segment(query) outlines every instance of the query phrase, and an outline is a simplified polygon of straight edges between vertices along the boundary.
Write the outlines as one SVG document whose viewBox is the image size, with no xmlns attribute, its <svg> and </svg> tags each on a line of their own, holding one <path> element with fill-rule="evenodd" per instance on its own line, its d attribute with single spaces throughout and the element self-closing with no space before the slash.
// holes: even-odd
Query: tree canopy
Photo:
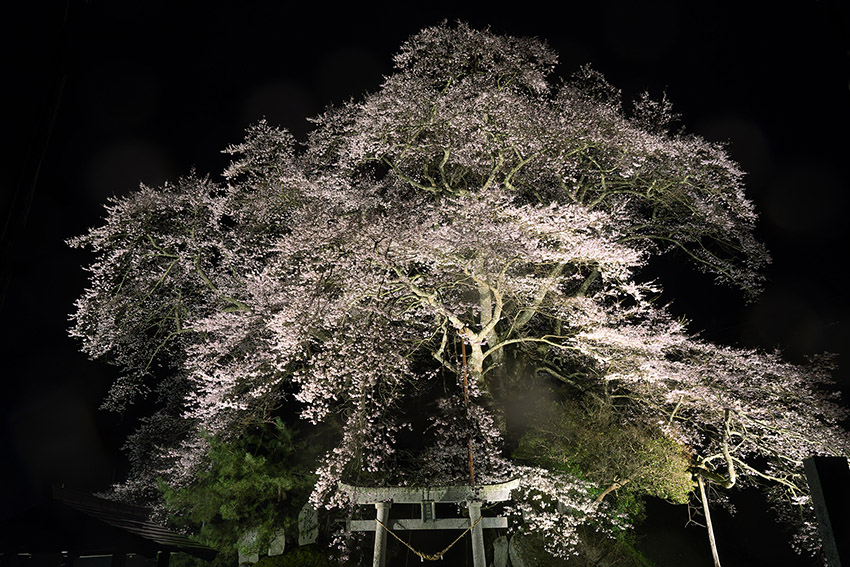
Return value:
<svg viewBox="0 0 850 567">
<path fill-rule="evenodd" d="M 782 519 L 796 522 L 801 549 L 819 546 L 801 460 L 812 454 L 848 455 L 848 435 L 837 425 L 845 415 L 830 388 L 831 360 L 826 356 L 803 366 L 782 361 L 781 355 L 712 344 L 695 337 L 658 302 L 661 287 L 646 269 L 651 257 L 669 253 L 752 298 L 759 292 L 768 255 L 753 233 L 757 213 L 744 194 L 741 171 L 721 146 L 672 128 L 675 118 L 669 103 L 644 96 L 628 106 L 600 74 L 587 67 L 560 84 L 550 79 L 557 57 L 541 40 L 496 35 L 460 24 L 426 28 L 400 47 L 393 72 L 375 92 L 323 112 L 305 144 L 263 121 L 250 127 L 243 142 L 225 150 L 234 157 L 221 182 L 194 175 L 110 201 L 105 223 L 70 242 L 95 252 L 89 287 L 77 302 L 71 332 L 90 356 L 109 360 L 122 370 L 104 405 L 121 412 L 145 398 L 155 410 L 127 442 L 134 470 L 117 491 L 129 498 L 158 498 L 157 477 L 176 490 L 202 483 L 222 445 L 279 417 L 290 424 L 305 420 L 328 441 L 327 453 L 314 461 L 313 504 L 331 507 L 345 505 L 338 481 L 375 485 L 489 482 L 519 477 L 522 484 L 515 503 L 521 530 L 543 534 L 547 551 L 561 557 L 576 552 L 581 526 L 592 524 L 613 535 L 629 528 L 627 500 L 649 495 L 684 503 L 708 482 L 718 488 L 761 486 Z M 533 411 L 519 412 L 512 401 L 531 392 Z"/>
</svg>

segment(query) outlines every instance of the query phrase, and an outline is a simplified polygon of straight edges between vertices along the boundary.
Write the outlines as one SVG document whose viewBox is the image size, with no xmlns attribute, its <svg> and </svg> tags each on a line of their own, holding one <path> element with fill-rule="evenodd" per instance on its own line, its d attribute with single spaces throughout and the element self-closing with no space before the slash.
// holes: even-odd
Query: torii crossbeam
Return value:
<svg viewBox="0 0 850 567">
<path fill-rule="evenodd" d="M 474 567 L 486 567 L 483 528 L 507 528 L 507 517 L 481 517 L 481 505 L 485 502 L 499 502 L 509 500 L 513 489 L 518 487 L 519 481 L 515 479 L 504 483 L 474 486 L 464 485 L 429 487 L 358 487 L 340 483 L 340 489 L 350 497 L 353 502 L 360 505 L 374 504 L 376 509 L 376 520 L 350 520 L 347 527 L 351 531 L 375 531 L 373 567 L 385 567 L 386 555 L 386 531 L 381 524 L 392 530 L 420 530 L 471 529 L 473 560 Z M 435 518 L 436 503 L 466 503 L 470 518 Z M 421 518 L 389 520 L 389 511 L 392 503 L 403 504 L 421 504 Z"/>
</svg>

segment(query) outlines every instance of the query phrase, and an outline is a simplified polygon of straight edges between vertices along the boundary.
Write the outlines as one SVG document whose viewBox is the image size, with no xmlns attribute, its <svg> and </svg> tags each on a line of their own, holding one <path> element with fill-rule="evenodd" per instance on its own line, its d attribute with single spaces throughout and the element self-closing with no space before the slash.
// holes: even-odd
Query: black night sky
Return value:
<svg viewBox="0 0 850 567">
<path fill-rule="evenodd" d="M 87 252 L 67 248 L 65 240 L 100 222 L 106 197 L 130 192 L 141 182 L 153 186 L 195 170 L 217 179 L 229 160 L 220 150 L 240 140 L 245 127 L 263 117 L 304 139 L 312 117 L 326 106 L 376 89 L 391 70 L 391 56 L 405 39 L 423 27 L 457 19 L 501 33 L 542 37 L 561 55 L 557 74 L 567 76 L 589 61 L 631 100 L 647 89 L 657 99 L 666 91 L 687 130 L 729 144 L 729 151 L 748 173 L 747 187 L 762 216 L 758 233 L 774 255 L 764 296 L 752 304 L 669 261 L 658 267 L 674 312 L 688 315 L 705 338 L 738 345 L 781 349 L 793 360 L 824 351 L 843 353 L 846 342 L 847 170 L 850 160 L 850 54 L 848 9 L 838 1 L 809 0 L 744 9 L 731 0 L 715 3 L 610 2 L 553 4 L 531 1 L 511 3 L 349 3 L 341 7 L 318 2 L 112 2 L 100 0 L 19 2 L 2 16 L 2 66 L 5 100 L 2 116 L 0 329 L 2 333 L 0 384 L 0 518 L 20 507 L 50 483 L 91 491 L 104 490 L 126 471 L 119 447 L 133 420 L 98 410 L 115 370 L 87 359 L 67 335 L 68 316 L 86 284 Z M 718 543 L 725 565 L 783 565 L 782 533 L 758 507 L 742 506 L 738 517 L 721 530 Z M 659 565 L 710 565 L 704 531 L 690 527 L 679 537 L 688 515 L 684 508 L 662 508 L 662 518 L 647 523 L 648 540 L 667 547 L 658 553 Z M 850 394 L 846 370 L 841 370 L 844 389 Z"/>
</svg>

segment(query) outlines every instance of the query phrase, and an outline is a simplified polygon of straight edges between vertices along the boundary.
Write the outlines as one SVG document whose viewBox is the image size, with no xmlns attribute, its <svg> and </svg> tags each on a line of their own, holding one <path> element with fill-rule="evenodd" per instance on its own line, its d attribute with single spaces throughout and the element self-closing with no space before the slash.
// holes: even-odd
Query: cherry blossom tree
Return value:
<svg viewBox="0 0 850 567">
<path fill-rule="evenodd" d="M 157 475 L 176 486 L 190 485 L 205 462 L 210 436 L 236 437 L 247 425 L 279 417 L 304 420 L 333 432 L 334 444 L 316 466 L 315 505 L 343 505 L 337 484 L 475 483 L 522 478 L 515 509 L 525 530 L 544 534 L 548 552 L 563 557 L 575 552 L 578 526 L 594 522 L 612 533 L 629 524 L 618 504 L 627 494 L 660 496 L 679 502 L 698 492 L 708 514 L 706 483 L 718 489 L 762 485 L 783 519 L 797 518 L 801 548 L 816 549 L 802 462 L 810 454 L 848 455 L 848 435 L 836 425 L 845 415 L 830 390 L 830 360 L 823 358 L 803 367 L 784 362 L 779 355 L 709 344 L 692 336 L 656 302 L 661 284 L 647 279 L 647 264 L 653 256 L 669 253 L 752 298 L 760 289 L 767 253 L 752 235 L 757 214 L 743 192 L 742 173 L 720 146 L 669 128 L 675 117 L 667 100 L 638 99 L 627 114 L 618 91 L 588 67 L 558 85 L 549 79 L 557 57 L 543 42 L 442 24 L 411 37 L 395 57 L 395 71 L 376 92 L 319 115 L 307 143 L 300 149 L 289 134 L 262 122 L 250 128 L 243 143 L 226 149 L 234 158 L 221 183 L 192 174 L 174 184 L 142 189 L 109 205 L 105 224 L 70 242 L 94 251 L 90 287 L 78 302 L 71 331 L 89 355 L 116 363 L 122 371 L 104 405 L 120 411 L 147 395 L 157 408 L 128 442 L 135 472 L 121 488 L 128 497 L 153 496 Z M 542 384 L 561 402 L 540 399 L 538 418 L 520 426 L 508 408 L 512 397 Z M 616 431 L 619 444 L 559 426 L 581 419 L 588 431 Z M 512 450 L 540 442 L 538 456 Z"/>
</svg>

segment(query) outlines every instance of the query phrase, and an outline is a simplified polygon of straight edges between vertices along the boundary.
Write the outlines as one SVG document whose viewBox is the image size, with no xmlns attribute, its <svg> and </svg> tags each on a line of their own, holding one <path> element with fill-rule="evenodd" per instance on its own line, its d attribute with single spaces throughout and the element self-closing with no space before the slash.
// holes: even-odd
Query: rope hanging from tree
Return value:
<svg viewBox="0 0 850 567">
<path fill-rule="evenodd" d="M 432 561 L 442 560 L 444 555 L 481 521 L 484 516 L 480 517 L 463 532 L 448 546 L 441 551 L 435 554 L 427 554 L 417 550 L 411 546 L 392 531 L 379 520 L 375 521 L 390 534 L 403 544 L 424 562 L 425 560 Z"/>
<path fill-rule="evenodd" d="M 470 401 L 468 383 L 468 370 L 466 354 L 466 345 L 465 338 L 462 337 L 462 359 L 463 387 L 466 417 L 468 432 L 467 438 L 468 460 L 468 467 L 471 486 L 475 486 L 475 479 L 473 457 L 473 452 L 471 428 L 471 421 L 469 409 Z"/>
</svg>

